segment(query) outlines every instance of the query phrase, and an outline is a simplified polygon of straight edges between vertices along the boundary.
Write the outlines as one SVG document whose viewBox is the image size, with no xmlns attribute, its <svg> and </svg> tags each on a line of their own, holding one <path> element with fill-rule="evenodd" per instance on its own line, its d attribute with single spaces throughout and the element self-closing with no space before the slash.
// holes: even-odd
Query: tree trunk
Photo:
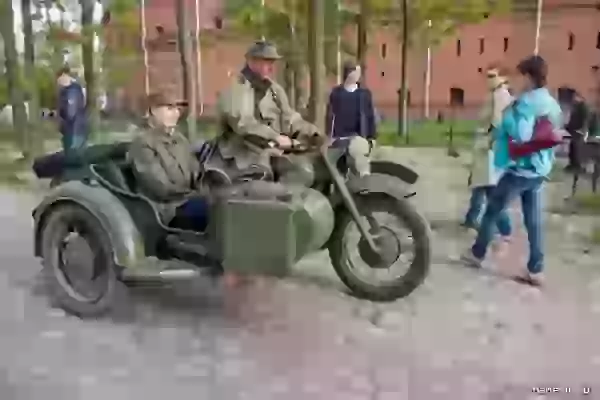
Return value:
<svg viewBox="0 0 600 400">
<path fill-rule="evenodd" d="M 400 100 L 399 131 L 400 135 L 405 136 L 406 143 L 409 143 L 408 128 L 408 80 L 407 76 L 408 60 L 408 18 L 407 14 L 408 12 L 408 0 L 402 0 L 402 7 L 403 35 L 401 53 L 402 60 L 401 61 L 401 77 Z"/>
<path fill-rule="evenodd" d="M 367 54 L 368 50 L 368 39 L 369 17 L 370 8 L 369 5 L 368 0 L 360 0 L 360 11 L 357 17 L 357 60 L 362 72 L 362 83 L 366 85 Z"/>
<path fill-rule="evenodd" d="M 178 50 L 180 55 L 181 71 L 182 75 L 183 95 L 185 100 L 189 105 L 186 117 L 186 131 L 188 138 L 193 139 L 196 135 L 197 101 L 194 80 L 191 73 L 194 69 L 191 60 L 191 53 L 190 32 L 187 25 L 187 14 L 184 0 L 177 0 L 175 5 L 176 7 L 176 15 L 178 30 Z"/>
<path fill-rule="evenodd" d="M 31 0 L 22 0 L 21 5 L 24 39 L 24 65 L 25 75 L 28 83 L 26 87 L 29 105 L 28 116 L 29 127 L 24 134 L 24 140 L 29 148 L 35 153 L 40 150 L 43 150 L 43 147 L 34 149 L 34 146 L 38 146 L 44 142 L 37 141 L 35 137 L 40 127 L 39 124 L 39 94 L 37 84 L 35 62 L 35 46 L 32 25 L 31 4 Z"/>
<path fill-rule="evenodd" d="M 324 133 L 325 117 L 325 76 L 324 53 L 324 7 L 323 0 L 310 0 L 309 29 L 310 83 L 309 117 L 318 128 Z"/>
<path fill-rule="evenodd" d="M 14 13 L 11 0 L 0 0 L 2 6 L 0 14 L 0 27 L 4 41 L 5 64 L 10 104 L 12 105 L 13 125 L 17 141 L 19 143 L 21 151 L 25 158 L 30 158 L 30 150 L 24 137 L 27 127 L 27 113 L 25 108 L 18 55 L 16 48 L 14 26 Z"/>
<path fill-rule="evenodd" d="M 282 72 L 283 84 L 284 88 L 288 96 L 290 102 L 290 106 L 295 109 L 296 105 L 295 87 L 295 83 L 293 67 L 291 62 L 287 61 L 284 66 Z"/>
<path fill-rule="evenodd" d="M 81 17 L 83 37 L 82 44 L 82 60 L 84 71 L 84 76 L 86 91 L 86 109 L 88 113 L 90 134 L 95 135 L 99 121 L 98 106 L 98 102 L 94 43 L 95 39 L 94 24 L 93 18 L 95 2 L 94 0 L 80 0 L 82 16 Z"/>
<path fill-rule="evenodd" d="M 306 89 L 304 85 L 305 81 L 306 74 L 305 65 L 302 63 L 293 63 L 294 79 L 294 102 L 296 110 L 306 113 Z"/>
<path fill-rule="evenodd" d="M 50 59 L 51 68 L 54 70 L 57 70 L 64 65 L 64 58 L 61 46 L 58 39 L 53 37 L 46 37 L 46 45 L 52 48 Z M 45 0 L 43 1 L 47 29 L 51 30 L 56 28 L 54 24 L 51 20 L 50 13 L 51 8 L 53 4 L 53 0 Z"/>
</svg>

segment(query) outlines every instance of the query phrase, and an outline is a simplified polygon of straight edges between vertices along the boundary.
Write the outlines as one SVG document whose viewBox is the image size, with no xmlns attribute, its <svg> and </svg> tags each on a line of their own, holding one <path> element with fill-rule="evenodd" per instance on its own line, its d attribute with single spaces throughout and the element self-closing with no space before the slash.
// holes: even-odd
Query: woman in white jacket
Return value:
<svg viewBox="0 0 600 400">
<path fill-rule="evenodd" d="M 470 230 L 476 231 L 487 199 L 500 177 L 502 171 L 497 170 L 494 166 L 494 156 L 492 142 L 492 130 L 500 123 L 504 110 L 512 103 L 513 98 L 509 91 L 507 80 L 497 67 L 490 67 L 487 71 L 487 78 L 489 90 L 489 95 L 481 112 L 480 121 L 480 127 L 475 131 L 473 144 L 472 161 L 469 177 L 469 186 L 471 190 L 471 197 L 469 207 L 462 225 Z M 507 213 L 503 212 L 497 223 L 498 232 L 504 239 L 508 239 L 512 231 L 510 219 Z"/>
</svg>

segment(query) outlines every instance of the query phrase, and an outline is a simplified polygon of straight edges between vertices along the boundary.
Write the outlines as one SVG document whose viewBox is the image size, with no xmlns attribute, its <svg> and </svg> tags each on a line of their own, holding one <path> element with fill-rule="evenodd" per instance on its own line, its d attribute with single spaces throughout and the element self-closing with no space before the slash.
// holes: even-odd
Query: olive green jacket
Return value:
<svg viewBox="0 0 600 400">
<path fill-rule="evenodd" d="M 142 192 L 150 198 L 160 202 L 165 202 L 180 199 L 192 191 L 198 178 L 200 169 L 199 162 L 192 152 L 189 141 L 181 134 L 177 132 L 170 134 L 159 129 L 150 128 L 134 139 L 129 150 L 129 157 L 133 165 L 133 169 Z"/>
<path fill-rule="evenodd" d="M 311 135 L 318 132 L 317 127 L 303 119 L 300 114 L 291 108 L 286 93 L 280 85 L 271 80 L 262 80 L 245 67 L 229 88 L 220 94 L 218 104 L 218 110 L 223 133 L 219 141 L 219 149 L 223 157 L 227 159 L 234 159 L 239 168 L 244 168 L 254 163 L 263 164 L 268 161 L 270 151 L 267 147 L 269 141 L 274 141 L 280 134 L 289 135 L 297 134 L 304 135 Z"/>
</svg>

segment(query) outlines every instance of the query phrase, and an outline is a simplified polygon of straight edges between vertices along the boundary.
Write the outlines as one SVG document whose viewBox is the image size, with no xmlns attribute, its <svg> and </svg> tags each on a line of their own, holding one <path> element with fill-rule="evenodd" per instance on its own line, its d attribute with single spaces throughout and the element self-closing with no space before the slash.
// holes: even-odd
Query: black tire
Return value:
<svg viewBox="0 0 600 400">
<path fill-rule="evenodd" d="M 337 274 L 342 281 L 357 297 L 373 301 L 393 301 L 409 295 L 422 284 L 429 272 L 431 259 L 431 250 L 430 243 L 431 233 L 429 225 L 408 200 L 395 198 L 389 195 L 378 193 L 366 193 L 356 196 L 355 198 L 361 209 L 368 209 L 372 211 L 383 211 L 395 216 L 411 231 L 415 249 L 414 258 L 406 273 L 397 279 L 380 285 L 376 285 L 366 282 L 356 275 L 345 251 L 344 238 L 349 226 L 356 224 L 349 212 L 344 209 L 336 214 L 336 224 L 329 245 L 329 251 L 332 264 Z"/>
<path fill-rule="evenodd" d="M 42 250 L 44 278 L 52 301 L 67 312 L 82 318 L 98 317 L 112 309 L 117 290 L 118 282 L 115 264 L 113 259 L 110 241 L 106 232 L 98 220 L 90 213 L 81 206 L 73 204 L 65 204 L 53 209 L 44 224 L 42 232 Z M 86 299 L 72 287 L 65 275 L 61 270 L 62 261 L 61 248 L 64 244 L 71 225 L 81 226 L 85 232 L 85 238 L 93 254 L 93 272 L 103 279 L 101 293 L 93 299 Z"/>
</svg>

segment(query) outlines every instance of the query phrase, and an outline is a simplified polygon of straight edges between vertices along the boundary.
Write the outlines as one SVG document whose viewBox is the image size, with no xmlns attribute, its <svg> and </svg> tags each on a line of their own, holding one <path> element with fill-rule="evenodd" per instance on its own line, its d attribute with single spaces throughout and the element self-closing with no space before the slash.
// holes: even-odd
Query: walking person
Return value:
<svg viewBox="0 0 600 400">
<path fill-rule="evenodd" d="M 554 148 L 547 145 L 544 140 L 537 140 L 541 135 L 539 122 L 548 122 L 550 131 L 562 128 L 562 112 L 558 103 L 546 88 L 548 71 L 546 61 L 541 56 L 531 56 L 518 64 L 517 69 L 520 83 L 517 87 L 522 93 L 506 111 L 498 128 L 494 131 L 495 147 L 495 165 L 506 169 L 492 193 L 480 225 L 477 237 L 473 246 L 462 255 L 461 259 L 470 266 L 481 267 L 494 233 L 494 228 L 503 211 L 514 198 L 520 197 L 524 223 L 529 238 L 529 259 L 527 265 L 527 273 L 521 278 L 528 283 L 539 287 L 543 282 L 544 254 L 543 250 L 542 211 L 542 193 L 545 181 L 553 166 L 555 158 Z M 532 148 L 528 153 L 517 156 L 511 150 L 515 145 L 523 147 L 528 146 Z"/>
<path fill-rule="evenodd" d="M 57 84 L 59 89 L 58 98 L 58 106 L 59 130 L 62 136 L 62 143 L 65 156 L 67 162 L 77 162 L 80 150 L 84 148 L 87 142 L 88 136 L 88 120 L 87 116 L 85 95 L 82 87 L 72 75 L 69 67 L 65 66 L 59 72 L 57 78 Z"/>
<path fill-rule="evenodd" d="M 589 123 L 591 119 L 591 111 L 584 98 L 574 89 L 572 95 L 573 95 L 572 104 L 570 108 L 570 116 L 565 128 L 571 137 L 569 144 L 569 154 L 568 152 L 569 163 L 565 169 L 568 172 L 581 172 L 584 168 L 582 154 L 589 128 Z"/>
<path fill-rule="evenodd" d="M 346 62 L 343 68 L 343 75 L 344 83 L 336 87 L 331 91 L 327 108 L 326 132 L 332 136 L 332 147 L 340 149 L 348 155 L 349 167 L 355 176 L 363 176 L 370 173 L 370 156 L 376 137 L 376 115 L 370 90 L 360 86 L 361 70 L 360 66 L 354 63 Z"/>
<path fill-rule="evenodd" d="M 489 95 L 481 112 L 480 126 L 475 133 L 473 147 L 472 162 L 469 177 L 469 184 L 471 191 L 471 196 L 468 209 L 462 226 L 476 234 L 484 207 L 494 188 L 502 171 L 494 165 L 493 141 L 492 136 L 493 132 L 500 124 L 504 110 L 512 103 L 513 98 L 509 91 L 506 77 L 498 67 L 490 66 L 486 74 L 489 91 Z M 512 230 L 510 219 L 507 213 L 504 209 L 495 224 L 502 239 L 497 243 L 501 246 L 509 241 Z"/>
</svg>

